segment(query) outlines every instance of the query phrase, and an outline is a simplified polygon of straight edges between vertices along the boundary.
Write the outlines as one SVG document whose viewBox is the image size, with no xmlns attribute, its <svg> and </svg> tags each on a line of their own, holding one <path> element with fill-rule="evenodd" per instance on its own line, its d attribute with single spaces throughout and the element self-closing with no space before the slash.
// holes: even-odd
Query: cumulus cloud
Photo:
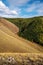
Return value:
<svg viewBox="0 0 43 65">
<path fill-rule="evenodd" d="M 3 15 L 17 15 L 18 13 L 18 12 L 14 10 L 10 10 L 1 0 L 0 3 L 0 16 Z"/>
</svg>

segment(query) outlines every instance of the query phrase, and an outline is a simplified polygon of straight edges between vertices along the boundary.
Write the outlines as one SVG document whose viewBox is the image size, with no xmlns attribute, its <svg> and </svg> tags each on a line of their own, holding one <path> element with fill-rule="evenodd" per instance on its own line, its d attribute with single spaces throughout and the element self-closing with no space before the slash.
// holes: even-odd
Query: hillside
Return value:
<svg viewBox="0 0 43 65">
<path fill-rule="evenodd" d="M 2 18 L 0 18 L 0 52 L 3 52 L 1 53 L 6 52 L 17 52 L 15 53 L 20 52 L 18 53 L 22 52 L 21 53 L 25 52 L 34 53 L 39 52 L 43 52 L 43 47 L 37 44 L 31 42 L 19 37 L 16 33 L 18 33 L 19 29 L 19 28 L 10 22 Z"/>
<path fill-rule="evenodd" d="M 39 44 L 42 45 L 43 45 L 43 16 L 39 16 L 41 17 L 28 18 L 17 18 L 13 19 L 15 18 L 11 19 L 6 19 L 13 23 L 17 25 L 19 27 L 19 31 L 18 35 L 26 39 Z"/>
</svg>

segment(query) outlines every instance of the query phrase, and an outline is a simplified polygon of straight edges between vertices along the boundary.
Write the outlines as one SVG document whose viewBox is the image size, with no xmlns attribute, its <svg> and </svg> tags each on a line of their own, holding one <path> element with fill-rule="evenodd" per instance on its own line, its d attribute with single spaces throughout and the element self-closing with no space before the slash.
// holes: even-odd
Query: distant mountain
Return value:
<svg viewBox="0 0 43 65">
<path fill-rule="evenodd" d="M 27 18 L 22 19 L 24 18 L 17 18 L 13 19 L 15 18 L 11 19 L 6 19 L 8 20 L 15 24 L 19 27 L 19 34 L 18 32 L 19 36 L 20 36 L 33 42 L 35 42 L 41 45 L 43 45 L 43 16 L 38 16 L 40 17 Z"/>
</svg>

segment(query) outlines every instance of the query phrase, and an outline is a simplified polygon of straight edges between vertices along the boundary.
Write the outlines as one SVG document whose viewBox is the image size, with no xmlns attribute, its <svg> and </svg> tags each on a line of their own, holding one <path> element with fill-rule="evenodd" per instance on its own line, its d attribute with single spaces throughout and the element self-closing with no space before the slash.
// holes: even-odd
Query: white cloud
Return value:
<svg viewBox="0 0 43 65">
<path fill-rule="evenodd" d="M 20 6 L 24 7 L 22 5 L 24 5 L 25 6 L 26 3 L 32 1 L 30 0 L 8 0 L 9 6 L 7 6 L 1 1 L 3 0 L 0 0 L 0 16 L 5 17 L 13 17 L 11 18 L 16 17 L 30 17 L 36 16 L 40 15 L 38 16 L 43 15 L 43 1 L 41 4 L 40 1 L 36 1 L 31 4 L 27 4 L 27 6 L 26 4 L 27 8 L 26 7 L 23 9 L 21 8 L 20 10 L 19 6 Z M 30 14 L 24 14 L 23 13 L 27 13 L 28 12 Z M 23 14 L 24 15 L 23 16 L 21 15 Z M 37 14 L 36 15 L 36 13 L 37 13 Z"/>
<path fill-rule="evenodd" d="M 15 10 L 10 10 L 1 0 L 0 2 L 0 16 L 7 15 L 18 15 L 18 12 Z"/>
<path fill-rule="evenodd" d="M 8 0 L 9 3 L 13 6 L 20 6 L 25 4 L 31 0 Z"/>
<path fill-rule="evenodd" d="M 42 15 L 43 13 L 43 3 L 40 3 L 40 4 L 37 9 L 36 11 L 37 11 L 39 15 Z"/>
<path fill-rule="evenodd" d="M 43 3 L 38 2 L 34 2 L 36 3 L 33 3 L 29 5 L 28 4 L 28 8 L 26 8 L 26 12 L 37 12 L 38 16 L 39 15 L 43 14 Z"/>
<path fill-rule="evenodd" d="M 36 4 L 31 4 L 33 5 L 29 5 L 28 9 L 27 7 L 26 10 L 27 12 L 31 12 L 36 8 L 35 5 Z"/>
<path fill-rule="evenodd" d="M 14 15 L 16 16 L 12 15 L 2 14 L 0 14 L 1 17 L 12 18 L 17 18 L 18 16 L 19 15 Z"/>
</svg>

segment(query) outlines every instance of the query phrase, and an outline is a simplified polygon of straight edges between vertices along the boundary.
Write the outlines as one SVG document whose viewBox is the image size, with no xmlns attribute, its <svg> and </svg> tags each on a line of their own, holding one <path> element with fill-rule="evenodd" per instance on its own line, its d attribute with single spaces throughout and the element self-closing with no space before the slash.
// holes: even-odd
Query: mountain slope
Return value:
<svg viewBox="0 0 43 65">
<path fill-rule="evenodd" d="M 0 18 L 0 52 L 30 52 L 30 53 L 34 52 L 32 53 L 37 52 L 43 52 L 43 47 L 34 43 L 31 42 L 23 39 L 17 36 L 17 33 L 16 35 L 15 32 L 16 31 L 16 34 L 19 30 L 18 27 L 17 27 L 8 21 L 2 18 Z M 10 23 L 10 24 L 9 25 L 9 23 Z M 16 30 L 15 29 L 16 27 Z"/>
<path fill-rule="evenodd" d="M 26 39 L 36 43 L 42 45 L 43 47 L 43 16 L 37 16 L 39 17 L 27 18 L 12 18 L 14 19 L 10 18 L 8 18 L 6 19 L 13 23 L 17 25 L 19 28 L 19 30 L 18 35 Z"/>
</svg>

